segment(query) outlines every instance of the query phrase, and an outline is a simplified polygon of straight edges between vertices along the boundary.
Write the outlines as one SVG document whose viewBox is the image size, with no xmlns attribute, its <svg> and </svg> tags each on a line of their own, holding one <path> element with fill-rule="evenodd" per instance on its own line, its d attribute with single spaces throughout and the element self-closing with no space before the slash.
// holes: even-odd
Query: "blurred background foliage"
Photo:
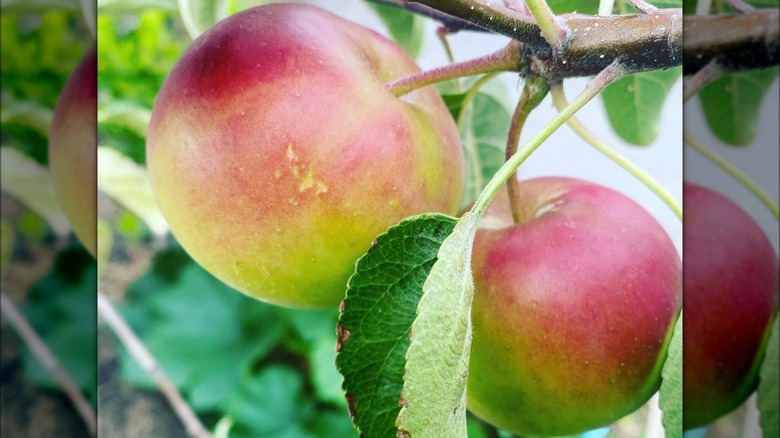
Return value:
<svg viewBox="0 0 780 438">
<path fill-rule="evenodd" d="M 0 149 L 2 153 L 2 192 L 1 196 L 3 235 L 2 250 L 3 266 L 2 277 L 3 293 L 16 303 L 21 311 L 83 392 L 94 408 L 97 404 L 96 363 L 95 262 L 69 232 L 69 226 L 56 201 L 46 165 L 48 161 L 48 131 L 59 94 L 73 69 L 93 41 L 77 4 L 72 2 L 52 3 L 45 10 L 36 6 L 39 2 L 10 2 L 3 2 L 0 20 Z M 2 436 L 86 436 L 86 428 L 60 390 L 57 382 L 23 344 L 15 331 L 4 323 L 2 334 Z"/>
</svg>

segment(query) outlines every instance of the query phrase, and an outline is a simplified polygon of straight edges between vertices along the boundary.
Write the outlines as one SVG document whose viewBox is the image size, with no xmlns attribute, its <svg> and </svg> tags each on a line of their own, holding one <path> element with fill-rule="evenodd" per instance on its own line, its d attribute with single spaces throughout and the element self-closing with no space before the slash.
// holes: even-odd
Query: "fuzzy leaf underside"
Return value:
<svg viewBox="0 0 780 438">
<path fill-rule="evenodd" d="M 336 360 L 338 370 L 344 377 L 343 388 L 349 402 L 354 424 L 363 436 L 372 437 L 396 436 L 395 421 L 400 410 L 399 401 L 403 380 L 405 357 L 410 342 L 409 331 L 415 318 L 417 306 L 423 291 L 423 285 L 433 266 L 442 243 L 452 231 L 457 221 L 453 218 L 437 214 L 426 214 L 404 220 L 379 237 L 368 251 L 356 264 L 356 271 L 350 279 L 339 322 L 339 350 Z"/>
<path fill-rule="evenodd" d="M 659 392 L 659 406 L 663 414 L 662 419 L 663 424 L 667 437 L 678 437 L 682 436 L 683 411 L 682 408 L 682 362 L 683 358 L 682 341 L 683 332 L 682 323 L 682 316 L 679 316 L 675 325 L 673 334 L 668 349 L 668 355 L 661 372 L 662 380 Z"/>
<path fill-rule="evenodd" d="M 729 74 L 714 81 L 702 89 L 698 95 L 708 124 L 713 133 L 724 143 L 735 146 L 743 146 L 748 144 L 755 138 L 757 125 L 761 114 L 761 106 L 769 88 L 778 77 L 778 67 L 773 67 L 768 69 L 735 73 Z"/>
<path fill-rule="evenodd" d="M 397 420 L 399 436 L 458 438 L 467 436 L 466 407 L 466 388 L 471 340 L 471 324 L 470 315 L 474 289 L 470 263 L 472 247 L 479 217 L 469 212 L 462 217 L 450 236 L 443 242 L 438 254 L 438 258 L 423 286 L 423 293 L 411 331 L 411 343 L 407 352 L 401 403 L 402 407 Z"/>
<path fill-rule="evenodd" d="M 760 369 L 759 374 L 760 379 L 757 391 L 757 403 L 760 414 L 760 422 L 763 432 L 764 438 L 768 438 L 780 436 L 780 379 L 778 375 L 780 368 L 780 335 L 779 331 L 780 319 L 776 315 L 766 351 L 765 357 Z"/>
<path fill-rule="evenodd" d="M 659 133 L 661 117 L 666 99 L 672 87 L 681 75 L 681 68 L 677 67 L 672 69 L 637 73 L 625 77 L 608 86 L 601 94 L 610 123 L 615 132 L 625 141 L 634 145 L 646 146 L 655 141 Z"/>
</svg>

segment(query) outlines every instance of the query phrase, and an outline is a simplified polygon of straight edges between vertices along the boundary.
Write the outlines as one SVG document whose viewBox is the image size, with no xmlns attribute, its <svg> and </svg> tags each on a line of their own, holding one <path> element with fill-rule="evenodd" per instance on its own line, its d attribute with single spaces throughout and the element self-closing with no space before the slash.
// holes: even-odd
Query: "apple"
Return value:
<svg viewBox="0 0 780 438">
<path fill-rule="evenodd" d="M 685 250 L 684 279 L 684 308 L 685 334 L 683 340 L 683 392 L 684 428 L 689 429 L 705 425 L 731 411 L 745 401 L 757 385 L 757 375 L 778 303 L 778 260 L 772 245 L 757 223 L 736 204 L 721 194 L 701 186 L 686 182 L 684 186 L 684 246 Z"/>
<path fill-rule="evenodd" d="M 396 44 L 370 30 L 307 4 L 270 4 L 240 12 L 220 22 L 196 39 L 172 69 L 157 97 L 148 131 L 147 163 L 154 195 L 173 233 L 186 251 L 204 268 L 235 289 L 263 301 L 289 307 L 336 307 L 343 297 L 356 260 L 367 251 L 376 236 L 405 217 L 425 212 L 455 213 L 463 192 L 464 164 L 457 128 L 436 90 L 429 86 L 398 98 L 384 89 L 383 83 L 420 71 L 412 59 Z"/>
<path fill-rule="evenodd" d="M 58 99 L 49 134 L 49 167 L 56 196 L 77 237 L 93 256 L 97 253 L 96 217 L 97 213 L 97 163 L 96 150 L 97 98 L 97 68 L 96 47 L 94 43 L 81 60 L 69 78 Z"/>
<path fill-rule="evenodd" d="M 472 310 L 473 336 L 467 392 L 469 409 L 477 416 L 498 427 L 519 435 L 569 435 L 604 426 L 639 408 L 657 390 L 668 343 L 681 306 L 681 262 L 677 250 L 660 224 L 636 202 L 616 191 L 587 181 L 561 177 L 543 177 L 520 182 L 517 201 L 523 213 L 521 222 L 513 224 L 507 192 L 499 192 L 480 221 L 473 248 L 472 267 L 476 291 Z"/>
</svg>

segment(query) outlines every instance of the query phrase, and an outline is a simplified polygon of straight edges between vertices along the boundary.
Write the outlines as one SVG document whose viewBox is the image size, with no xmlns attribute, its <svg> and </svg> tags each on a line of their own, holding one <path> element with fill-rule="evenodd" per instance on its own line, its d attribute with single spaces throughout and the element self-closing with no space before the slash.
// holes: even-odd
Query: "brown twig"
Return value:
<svg viewBox="0 0 780 438">
<path fill-rule="evenodd" d="M 719 64 L 716 59 L 714 59 L 685 81 L 683 87 L 683 104 L 689 100 L 708 84 L 721 77 L 725 73 L 723 68 Z"/>
<path fill-rule="evenodd" d="M 595 75 L 618 57 L 629 72 L 665 69 L 684 64 L 684 74 L 693 74 L 714 58 L 719 58 L 722 65 L 732 71 L 759 69 L 778 64 L 778 9 L 755 9 L 736 14 L 709 16 L 683 16 L 681 9 L 658 9 L 639 14 L 596 16 L 577 14 L 564 14 L 557 17 L 570 29 L 576 30 L 567 40 L 558 60 L 532 17 L 505 6 L 503 2 L 483 0 L 372 0 L 423 14 L 441 22 L 451 30 L 488 31 L 504 35 L 522 42 L 527 55 L 535 61 L 533 72 L 553 82 L 570 77 Z"/>
<path fill-rule="evenodd" d="M 0 307 L 4 317 L 18 333 L 33 355 L 40 363 L 56 380 L 69 399 L 84 422 L 91 436 L 96 436 L 97 426 L 96 413 L 71 377 L 52 352 L 17 308 L 13 301 L 2 292 L 0 296 Z"/>
<path fill-rule="evenodd" d="M 171 381 L 145 346 L 108 299 L 99 291 L 97 295 L 98 313 L 102 319 L 106 322 L 141 368 L 151 376 L 163 394 L 168 400 L 190 436 L 196 438 L 211 438 L 211 435 L 202 424 L 176 387 Z"/>
</svg>

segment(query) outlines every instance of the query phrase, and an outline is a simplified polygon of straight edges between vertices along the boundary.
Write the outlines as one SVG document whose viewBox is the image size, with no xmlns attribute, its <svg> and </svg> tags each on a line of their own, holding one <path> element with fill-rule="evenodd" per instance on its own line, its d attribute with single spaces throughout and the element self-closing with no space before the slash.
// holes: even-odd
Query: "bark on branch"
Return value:
<svg viewBox="0 0 780 438">
<path fill-rule="evenodd" d="M 540 29 L 532 17 L 504 6 L 502 2 L 494 0 L 374 0 L 381 3 L 397 6 L 438 20 L 449 30 L 470 30 L 494 32 L 523 42 L 525 73 L 533 73 L 553 81 L 571 77 L 595 75 L 617 58 L 630 71 L 636 72 L 671 68 L 683 64 L 685 74 L 692 74 L 714 59 L 727 70 L 736 71 L 761 68 L 778 64 L 778 9 L 758 9 L 739 14 L 714 16 L 683 16 L 681 9 L 659 9 L 647 14 L 596 16 L 577 14 L 564 14 L 560 17 L 570 31 L 558 56 L 554 56 L 550 46 L 541 35 Z"/>
</svg>

